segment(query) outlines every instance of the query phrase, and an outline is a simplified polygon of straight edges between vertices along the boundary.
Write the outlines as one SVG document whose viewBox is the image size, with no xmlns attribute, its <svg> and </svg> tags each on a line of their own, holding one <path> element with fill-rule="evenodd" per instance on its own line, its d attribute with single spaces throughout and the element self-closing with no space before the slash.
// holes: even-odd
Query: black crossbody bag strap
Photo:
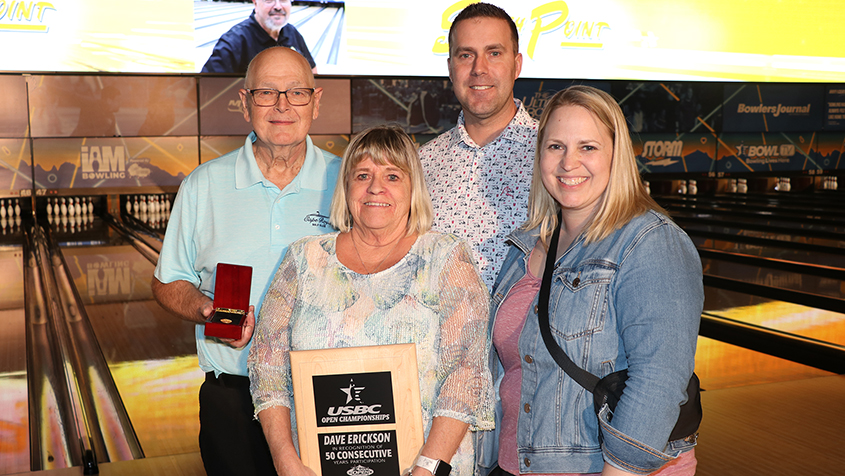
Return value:
<svg viewBox="0 0 845 476">
<path fill-rule="evenodd" d="M 558 226 L 554 231 L 550 241 L 538 299 L 538 318 L 541 336 L 549 352 L 557 364 L 577 383 L 593 394 L 597 413 L 606 403 L 614 411 L 624 388 L 628 369 L 615 372 L 602 379 L 576 365 L 559 346 L 551 334 L 549 316 L 549 307 L 551 283 L 560 230 L 562 216 L 558 213 Z M 700 397 L 700 382 L 694 372 L 687 386 L 688 401 L 680 407 L 679 418 L 670 435 L 670 441 L 688 438 L 692 435 L 696 435 L 702 418 L 702 409 Z M 595 394 L 599 389 L 599 395 Z M 601 388 L 598 388 L 601 381 Z"/>
<path fill-rule="evenodd" d="M 538 317 L 541 336 L 548 350 L 555 361 L 569 376 L 588 391 L 593 392 L 599 381 L 598 377 L 576 365 L 560 347 L 556 342 L 551 334 L 549 316 L 549 305 L 551 284 L 562 221 L 562 213 L 558 212 L 558 224 L 553 233 L 550 240 L 538 299 Z"/>
</svg>

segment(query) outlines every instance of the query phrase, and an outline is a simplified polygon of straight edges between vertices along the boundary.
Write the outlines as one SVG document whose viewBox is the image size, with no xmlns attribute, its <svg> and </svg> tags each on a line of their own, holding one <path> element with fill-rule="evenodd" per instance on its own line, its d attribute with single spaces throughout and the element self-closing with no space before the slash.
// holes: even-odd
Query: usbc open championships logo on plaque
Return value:
<svg viewBox="0 0 845 476">
<path fill-rule="evenodd" d="M 391 373 L 386 371 L 364 373 L 329 375 L 316 375 L 312 377 L 318 427 L 335 427 L 339 426 L 393 424 L 395 419 Z M 341 476 L 398 475 L 399 471 L 396 431 L 391 429 L 338 433 L 324 433 L 318 435 L 320 451 L 321 469 L 324 476 Z"/>
<path fill-rule="evenodd" d="M 386 424 L 395 423 L 395 415 L 391 376 L 390 372 L 371 372 L 367 373 L 313 376 L 314 394 L 318 427 L 358 425 L 367 424 Z"/>
</svg>

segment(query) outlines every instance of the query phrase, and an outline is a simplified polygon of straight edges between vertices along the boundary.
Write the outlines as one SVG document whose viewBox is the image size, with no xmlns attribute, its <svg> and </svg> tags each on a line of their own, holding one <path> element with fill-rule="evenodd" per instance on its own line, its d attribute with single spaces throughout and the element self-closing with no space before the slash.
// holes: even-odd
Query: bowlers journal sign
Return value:
<svg viewBox="0 0 845 476">
<path fill-rule="evenodd" d="M 292 351 L 290 355 L 300 455 L 304 464 L 321 476 L 348 476 L 399 475 L 411 466 L 423 442 L 423 437 L 418 375 L 414 343 L 393 345 L 297 351 Z"/>
</svg>

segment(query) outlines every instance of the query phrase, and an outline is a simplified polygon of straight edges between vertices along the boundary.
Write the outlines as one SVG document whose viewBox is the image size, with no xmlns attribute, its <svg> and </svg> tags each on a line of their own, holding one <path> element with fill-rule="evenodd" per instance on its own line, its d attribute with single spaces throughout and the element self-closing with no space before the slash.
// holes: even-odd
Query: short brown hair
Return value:
<svg viewBox="0 0 845 476">
<path fill-rule="evenodd" d="M 449 30 L 449 51 L 451 57 L 455 29 L 457 24 L 462 21 L 474 18 L 489 18 L 500 19 L 506 21 L 511 31 L 512 38 L 515 54 L 519 53 L 519 40 L 517 28 L 512 18 L 500 7 L 490 4 L 482 2 L 478 2 L 469 5 L 460 12 L 455 18 Z"/>
</svg>

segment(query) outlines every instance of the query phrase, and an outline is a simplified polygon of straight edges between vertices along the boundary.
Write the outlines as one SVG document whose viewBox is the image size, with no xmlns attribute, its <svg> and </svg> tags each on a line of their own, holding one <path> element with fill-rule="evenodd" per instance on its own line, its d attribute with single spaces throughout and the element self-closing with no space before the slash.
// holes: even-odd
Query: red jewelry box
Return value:
<svg viewBox="0 0 845 476">
<path fill-rule="evenodd" d="M 216 271 L 214 297 L 213 303 L 214 311 L 206 321 L 204 332 L 204 336 L 234 339 L 241 339 L 243 327 L 249 306 L 252 271 L 253 267 L 222 263 L 218 263 Z"/>
</svg>

